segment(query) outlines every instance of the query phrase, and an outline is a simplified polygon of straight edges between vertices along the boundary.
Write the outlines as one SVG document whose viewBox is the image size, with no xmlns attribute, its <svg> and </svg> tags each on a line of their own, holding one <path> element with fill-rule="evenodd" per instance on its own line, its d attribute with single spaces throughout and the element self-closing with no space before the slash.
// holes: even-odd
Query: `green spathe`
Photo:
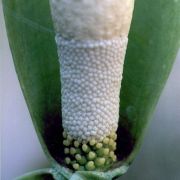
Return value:
<svg viewBox="0 0 180 180">
<path fill-rule="evenodd" d="M 144 130 L 154 110 L 156 104 L 170 72 L 178 49 L 180 44 L 180 23 L 179 19 L 180 15 L 180 1 L 158 0 L 137 0 L 135 4 L 134 14 L 129 37 L 129 42 L 125 61 L 122 85 L 121 94 L 121 117 L 120 126 L 127 128 L 134 140 L 135 144 L 131 152 L 127 156 L 122 166 L 115 165 L 118 167 L 104 173 L 79 171 L 73 174 L 67 169 L 59 165 L 62 161 L 58 158 L 62 156 L 63 137 L 61 136 L 62 128 L 60 125 L 61 113 L 59 112 L 60 102 L 60 87 L 59 66 L 50 13 L 48 0 L 39 1 L 38 5 L 36 0 L 27 1 L 23 0 L 3 0 L 3 6 L 8 36 L 16 70 L 30 113 L 39 138 L 43 148 L 46 154 L 50 160 L 53 167 L 52 172 L 54 179 L 91 179 L 95 178 L 104 179 L 110 179 L 116 176 L 119 176 L 127 171 L 128 165 L 134 158 L 137 152 L 142 139 Z M 117 148 L 119 153 L 121 153 L 119 146 L 124 147 L 119 142 L 121 137 L 117 136 Z M 29 176 L 30 179 L 35 176 Z"/>
</svg>

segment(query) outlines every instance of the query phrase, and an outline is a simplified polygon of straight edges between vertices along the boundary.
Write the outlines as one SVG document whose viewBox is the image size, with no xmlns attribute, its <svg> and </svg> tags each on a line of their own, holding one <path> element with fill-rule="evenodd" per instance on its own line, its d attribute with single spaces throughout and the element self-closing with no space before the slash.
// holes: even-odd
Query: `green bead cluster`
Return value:
<svg viewBox="0 0 180 180">
<path fill-rule="evenodd" d="M 100 141 L 96 141 L 95 139 L 91 139 L 91 140 L 87 142 L 73 139 L 73 138 L 64 131 L 63 134 L 64 140 L 63 142 L 64 146 L 65 162 L 67 166 L 74 169 L 75 170 L 86 170 L 90 171 L 95 170 L 104 170 L 112 165 L 112 163 L 116 161 L 117 158 L 114 152 L 116 149 L 116 142 L 117 136 L 115 132 L 113 132 L 102 140 Z"/>
</svg>

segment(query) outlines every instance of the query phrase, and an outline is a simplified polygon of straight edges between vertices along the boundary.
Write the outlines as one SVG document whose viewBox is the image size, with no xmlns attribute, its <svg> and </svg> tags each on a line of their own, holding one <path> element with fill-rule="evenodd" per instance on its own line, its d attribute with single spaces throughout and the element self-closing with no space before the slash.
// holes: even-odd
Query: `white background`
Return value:
<svg viewBox="0 0 180 180">
<path fill-rule="evenodd" d="M 14 67 L 12 58 L 7 39 L 2 12 L 1 1 L 0 4 L 0 79 L 0 111 L 1 133 L 2 138 L 1 145 L 1 173 L 2 180 L 10 180 L 29 171 L 39 169 L 37 168 L 49 167 L 49 164 L 42 150 L 35 133 L 25 101 L 21 91 Z M 150 124 L 146 134 L 142 148 L 136 159 L 127 174 L 119 179 L 126 180 L 180 180 L 180 53 L 175 63 L 168 81 L 157 106 L 156 111 Z"/>
</svg>

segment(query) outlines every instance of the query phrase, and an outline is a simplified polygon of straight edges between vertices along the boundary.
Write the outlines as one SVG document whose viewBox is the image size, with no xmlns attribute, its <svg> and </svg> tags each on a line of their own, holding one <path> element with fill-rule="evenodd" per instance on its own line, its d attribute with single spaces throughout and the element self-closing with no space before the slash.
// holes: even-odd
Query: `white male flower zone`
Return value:
<svg viewBox="0 0 180 180">
<path fill-rule="evenodd" d="M 51 12 L 56 34 L 56 40 L 60 64 L 62 107 L 62 121 L 64 130 L 63 135 L 64 139 L 63 143 L 65 147 L 64 152 L 66 156 L 65 163 L 71 168 L 75 170 L 104 170 L 112 165 L 116 160 L 115 149 L 116 151 L 116 131 L 118 126 L 119 112 L 119 97 L 123 68 L 124 58 L 126 50 L 129 30 L 133 12 L 134 0 L 50 0 Z"/>
</svg>

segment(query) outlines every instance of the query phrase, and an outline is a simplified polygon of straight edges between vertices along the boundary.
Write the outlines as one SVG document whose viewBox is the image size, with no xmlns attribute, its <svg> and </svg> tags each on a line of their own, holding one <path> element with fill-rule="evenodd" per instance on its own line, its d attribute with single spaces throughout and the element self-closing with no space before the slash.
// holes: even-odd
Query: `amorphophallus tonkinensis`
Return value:
<svg viewBox="0 0 180 180">
<path fill-rule="evenodd" d="M 141 143 L 145 127 L 152 113 L 169 74 L 179 46 L 180 29 L 179 14 L 180 2 L 164 0 L 137 0 L 135 4 L 127 51 L 123 69 L 123 62 L 126 49 L 127 37 L 130 25 L 133 7 L 133 0 L 108 0 L 102 1 L 94 0 L 90 1 L 86 0 L 50 0 L 50 6 L 48 0 L 39 1 L 33 0 L 29 1 L 21 0 L 3 0 L 3 6 L 9 40 L 18 77 L 41 144 L 52 165 L 49 169 L 39 170 L 23 176 L 20 179 L 111 179 L 119 176 L 126 172 L 137 152 Z M 123 73 L 122 85 L 119 97 L 122 69 Z M 59 65 L 57 51 L 59 55 L 60 69 Z"/>
</svg>

